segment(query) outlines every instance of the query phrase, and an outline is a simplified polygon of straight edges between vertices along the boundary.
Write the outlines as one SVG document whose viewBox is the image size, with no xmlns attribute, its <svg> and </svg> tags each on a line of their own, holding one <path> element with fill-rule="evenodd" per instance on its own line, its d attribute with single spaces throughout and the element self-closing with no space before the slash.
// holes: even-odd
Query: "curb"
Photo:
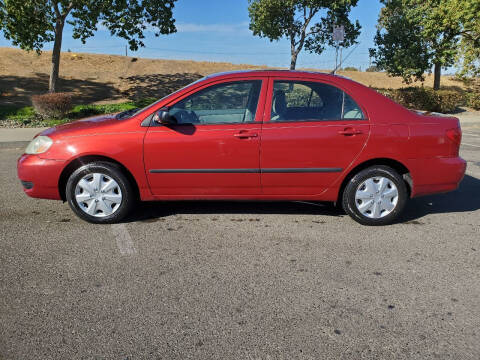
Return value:
<svg viewBox="0 0 480 360">
<path fill-rule="evenodd" d="M 13 143 L 31 141 L 33 137 L 41 132 L 47 128 L 0 128 L 0 142 L 15 142 Z"/>
</svg>

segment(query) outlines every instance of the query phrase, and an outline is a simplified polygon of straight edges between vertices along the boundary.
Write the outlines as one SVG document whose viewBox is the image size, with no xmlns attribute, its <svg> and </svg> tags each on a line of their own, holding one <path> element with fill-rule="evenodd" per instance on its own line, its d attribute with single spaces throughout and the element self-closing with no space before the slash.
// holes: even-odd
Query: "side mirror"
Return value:
<svg viewBox="0 0 480 360">
<path fill-rule="evenodd" d="M 162 108 L 155 113 L 153 117 L 153 121 L 159 124 L 166 125 L 172 125 L 177 124 L 177 121 L 174 116 L 170 115 L 168 109 L 166 108 Z"/>
</svg>

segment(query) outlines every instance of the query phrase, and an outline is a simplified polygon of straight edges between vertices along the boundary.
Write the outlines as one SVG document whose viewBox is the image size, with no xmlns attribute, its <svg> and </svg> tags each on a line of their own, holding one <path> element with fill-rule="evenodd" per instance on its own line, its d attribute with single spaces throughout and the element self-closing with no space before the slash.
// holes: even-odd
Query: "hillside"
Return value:
<svg viewBox="0 0 480 360">
<path fill-rule="evenodd" d="M 159 98 L 201 77 L 212 73 L 240 69 L 257 69 L 266 68 L 265 66 L 241 65 L 226 63 L 135 58 L 122 56 L 64 52 L 62 56 L 60 71 L 60 90 L 75 93 L 75 103 L 110 102 L 116 102 L 147 97 Z M 30 105 L 30 95 L 47 92 L 48 86 L 48 78 L 51 65 L 50 52 L 45 52 L 38 56 L 34 51 L 29 53 L 15 48 L 0 48 L 0 105 Z M 392 78 L 383 73 L 371 73 L 351 71 L 342 71 L 338 73 L 370 86 L 388 88 L 397 88 L 407 86 L 402 83 L 400 78 Z M 462 84 L 445 75 L 442 79 L 442 86 L 460 86 Z M 430 75 L 424 84 L 431 87 L 434 79 Z M 318 69 L 308 69 L 312 70 L 323 71 Z"/>
</svg>

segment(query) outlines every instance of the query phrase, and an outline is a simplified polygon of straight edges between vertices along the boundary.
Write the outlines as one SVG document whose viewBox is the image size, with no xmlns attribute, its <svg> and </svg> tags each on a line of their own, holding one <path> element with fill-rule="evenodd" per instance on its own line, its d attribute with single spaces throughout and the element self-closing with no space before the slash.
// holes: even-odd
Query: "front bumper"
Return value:
<svg viewBox="0 0 480 360">
<path fill-rule="evenodd" d="M 420 159 L 410 160 L 408 166 L 411 172 L 413 183 L 413 187 L 411 197 L 447 192 L 457 189 L 465 174 L 466 168 L 466 161 L 459 157 L 449 157 L 447 158 L 440 158 Z"/>
<path fill-rule="evenodd" d="M 36 155 L 30 155 L 24 154 L 18 159 L 17 166 L 17 170 L 18 176 L 23 185 L 24 192 L 30 197 L 39 198 L 60 200 L 61 199 L 58 187 L 59 179 L 62 171 L 65 165 L 65 160 L 59 160 L 43 159 Z"/>
</svg>

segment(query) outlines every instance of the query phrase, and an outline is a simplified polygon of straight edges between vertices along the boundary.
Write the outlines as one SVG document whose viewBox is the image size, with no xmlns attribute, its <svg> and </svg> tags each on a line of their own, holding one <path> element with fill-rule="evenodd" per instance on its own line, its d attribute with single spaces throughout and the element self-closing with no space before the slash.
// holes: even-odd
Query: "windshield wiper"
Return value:
<svg viewBox="0 0 480 360">
<path fill-rule="evenodd" d="M 116 119 L 120 120 L 125 119 L 129 117 L 139 110 L 139 108 L 135 108 L 133 109 L 127 110 L 120 113 L 116 115 Z"/>
</svg>

